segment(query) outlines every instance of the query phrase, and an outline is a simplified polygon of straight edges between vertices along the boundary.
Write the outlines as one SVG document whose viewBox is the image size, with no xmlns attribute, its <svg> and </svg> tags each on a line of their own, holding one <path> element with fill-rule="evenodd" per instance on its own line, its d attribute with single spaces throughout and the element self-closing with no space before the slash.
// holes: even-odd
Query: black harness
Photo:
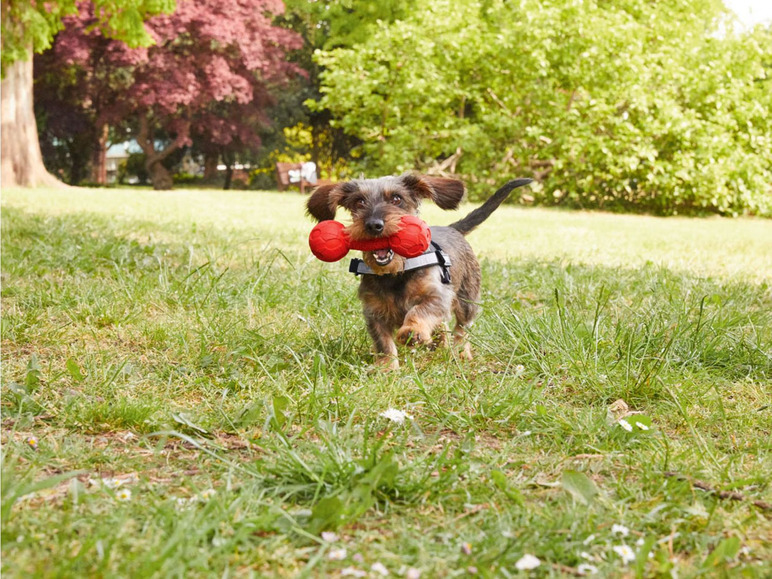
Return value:
<svg viewBox="0 0 772 579">
<path fill-rule="evenodd" d="M 449 268 L 452 264 L 449 255 L 445 253 L 438 244 L 432 241 L 430 247 L 422 255 L 412 258 L 405 259 L 403 272 L 438 265 L 441 269 L 441 282 L 448 285 L 451 281 Z M 349 272 L 357 276 L 362 275 L 377 275 L 370 267 L 365 264 L 363 260 L 355 258 L 350 261 Z"/>
</svg>

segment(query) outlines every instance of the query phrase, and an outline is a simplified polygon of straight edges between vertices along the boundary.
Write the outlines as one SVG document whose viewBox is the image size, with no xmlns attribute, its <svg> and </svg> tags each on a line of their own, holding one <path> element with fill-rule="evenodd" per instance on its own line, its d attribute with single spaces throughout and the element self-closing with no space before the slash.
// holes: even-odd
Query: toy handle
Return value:
<svg viewBox="0 0 772 579">
<path fill-rule="evenodd" d="M 313 254 L 319 259 L 326 262 L 334 262 L 344 258 L 350 248 L 363 251 L 372 251 L 380 249 L 391 249 L 396 253 L 404 257 L 415 257 L 421 254 L 428 248 L 431 241 L 431 233 L 426 223 L 417 217 L 410 215 L 406 215 L 401 218 L 400 228 L 393 236 L 356 241 L 351 240 L 342 223 L 331 220 L 320 222 L 313 228 L 309 236 L 309 245 Z"/>
</svg>

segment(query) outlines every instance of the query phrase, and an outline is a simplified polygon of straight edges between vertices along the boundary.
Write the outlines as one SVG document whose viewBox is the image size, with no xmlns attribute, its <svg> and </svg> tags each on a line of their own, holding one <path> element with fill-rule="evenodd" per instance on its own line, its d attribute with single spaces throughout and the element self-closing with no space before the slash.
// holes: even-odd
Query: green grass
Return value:
<svg viewBox="0 0 772 579">
<path fill-rule="evenodd" d="M 772 501 L 772 222 L 755 220 L 690 220 L 502 208 L 469 239 L 484 262 L 483 312 L 471 334 L 476 360 L 456 360 L 450 351 L 402 351 L 400 372 L 374 372 L 352 277 L 343 263 L 321 264 L 305 248 L 310 224 L 297 194 L 96 190 L 3 191 L 2 238 L 3 477 L 2 498 L 2 571 L 9 576 L 334 576 L 347 567 L 368 571 L 378 561 L 397 577 L 414 567 L 425 577 L 465 575 L 517 576 L 516 562 L 528 552 L 543 562 L 532 574 L 561 577 L 590 562 L 605 576 L 770 576 L 771 515 L 752 501 Z M 643 426 L 628 432 L 616 422 L 620 398 Z M 746 498 L 729 501 L 669 473 L 676 473 Z M 387 423 L 379 414 L 391 406 L 413 415 L 404 426 Z M 427 221 L 445 224 L 458 217 L 426 206 Z M 626 566 L 612 548 L 626 543 L 638 556 Z M 98 481 L 114 478 L 127 481 L 117 489 Z M 332 545 L 320 537 L 328 529 L 339 535 Z M 631 530 L 626 538 L 613 530 L 615 523 Z M 344 560 L 329 557 L 345 546 Z"/>
</svg>

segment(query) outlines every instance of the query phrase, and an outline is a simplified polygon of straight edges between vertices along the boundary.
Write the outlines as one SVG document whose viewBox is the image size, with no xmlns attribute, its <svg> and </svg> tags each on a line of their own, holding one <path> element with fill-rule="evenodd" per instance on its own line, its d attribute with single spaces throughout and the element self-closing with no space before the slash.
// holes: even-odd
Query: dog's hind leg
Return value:
<svg viewBox="0 0 772 579">
<path fill-rule="evenodd" d="M 477 304 L 470 300 L 458 297 L 454 304 L 454 313 L 456 320 L 456 324 L 453 331 L 454 346 L 457 348 L 461 357 L 468 360 L 472 359 L 471 347 L 466 338 L 466 331 L 472 324 L 477 315 L 479 308 Z"/>
</svg>

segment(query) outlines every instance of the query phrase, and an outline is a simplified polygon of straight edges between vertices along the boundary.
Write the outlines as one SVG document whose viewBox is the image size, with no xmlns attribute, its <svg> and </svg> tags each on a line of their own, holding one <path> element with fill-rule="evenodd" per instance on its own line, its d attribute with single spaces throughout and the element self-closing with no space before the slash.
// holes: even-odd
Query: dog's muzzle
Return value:
<svg viewBox="0 0 772 579">
<path fill-rule="evenodd" d="M 382 267 L 387 265 L 391 262 L 394 257 L 394 252 L 390 249 L 381 249 L 379 250 L 374 250 L 372 253 L 374 259 L 377 264 Z"/>
</svg>

